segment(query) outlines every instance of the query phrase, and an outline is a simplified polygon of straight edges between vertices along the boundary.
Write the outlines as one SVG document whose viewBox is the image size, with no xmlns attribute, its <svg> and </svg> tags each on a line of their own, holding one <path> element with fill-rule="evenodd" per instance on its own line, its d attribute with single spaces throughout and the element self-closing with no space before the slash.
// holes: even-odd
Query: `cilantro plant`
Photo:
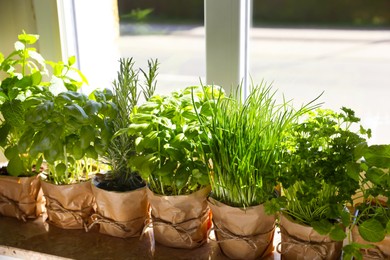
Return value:
<svg viewBox="0 0 390 260">
<path fill-rule="evenodd" d="M 137 109 L 136 113 L 132 115 L 132 123 L 127 130 L 130 135 L 134 135 L 139 133 L 139 137 L 135 140 L 136 144 L 137 156 L 131 158 L 130 163 L 148 183 L 151 190 L 157 194 L 168 195 L 180 195 L 189 194 L 209 185 L 208 170 L 206 164 L 208 159 L 201 150 L 204 149 L 202 144 L 207 144 L 207 140 L 208 136 L 201 130 L 195 109 L 207 113 L 210 109 L 211 96 L 217 96 L 222 95 L 221 90 L 206 86 L 205 91 L 200 87 L 188 87 L 182 90 L 174 92 L 166 96 L 155 95 Z M 214 91 L 214 95 L 209 94 Z"/>
<path fill-rule="evenodd" d="M 366 141 L 366 137 L 370 137 L 371 132 L 358 125 L 360 119 L 356 117 L 353 110 L 343 107 L 339 113 L 328 109 L 319 109 L 307 113 L 308 117 L 291 131 L 289 141 L 284 144 L 288 152 L 282 165 L 282 173 L 280 179 L 283 188 L 282 212 L 298 223 L 311 226 L 322 235 L 329 234 L 332 239 L 338 241 L 343 240 L 346 236 L 343 228 L 350 224 L 350 215 L 345 208 L 347 203 L 352 204 L 352 197 L 359 188 L 359 175 L 353 170 L 355 162 L 359 159 L 354 152 L 360 144 Z"/>
</svg>

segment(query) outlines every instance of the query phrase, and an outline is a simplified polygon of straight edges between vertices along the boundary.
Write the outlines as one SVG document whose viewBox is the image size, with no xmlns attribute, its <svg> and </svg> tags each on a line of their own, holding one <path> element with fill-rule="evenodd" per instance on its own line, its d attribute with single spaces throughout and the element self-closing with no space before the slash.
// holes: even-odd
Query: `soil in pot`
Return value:
<svg viewBox="0 0 390 260">
<path fill-rule="evenodd" d="M 285 215 L 281 214 L 280 218 L 281 240 L 277 247 L 277 250 L 281 255 L 283 259 L 321 260 L 327 260 L 340 259 L 342 252 L 343 241 L 333 241 L 328 235 L 321 235 L 309 226 L 297 223 Z"/>
<path fill-rule="evenodd" d="M 273 249 L 273 241 L 275 226 L 275 216 L 266 214 L 263 205 L 260 205 L 246 208 L 246 209 L 229 206 L 209 197 L 208 202 L 213 214 L 214 229 L 217 242 L 225 255 L 232 259 L 253 259 L 262 258 L 272 253 Z"/>
</svg>

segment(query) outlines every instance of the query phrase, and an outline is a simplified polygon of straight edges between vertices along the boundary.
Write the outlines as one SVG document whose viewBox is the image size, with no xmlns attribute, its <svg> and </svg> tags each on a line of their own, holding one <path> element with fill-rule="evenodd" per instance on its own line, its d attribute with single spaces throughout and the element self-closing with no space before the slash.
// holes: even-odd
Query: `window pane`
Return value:
<svg viewBox="0 0 390 260">
<path fill-rule="evenodd" d="M 203 0 L 195 6 L 190 4 L 184 7 L 177 1 L 172 0 L 166 1 L 162 4 L 161 1 L 125 1 L 118 1 L 120 16 L 121 36 L 119 40 L 119 46 L 122 57 L 133 57 L 137 67 L 146 68 L 148 58 L 158 59 L 160 66 L 157 87 L 158 93 L 168 93 L 174 89 L 182 88 L 192 85 L 199 85 L 201 80 L 204 82 L 205 74 L 205 51 L 203 17 Z M 178 11 L 181 9 L 187 11 Z"/>
<path fill-rule="evenodd" d="M 343 106 L 353 109 L 362 120 L 362 125 L 367 128 L 371 128 L 373 132 L 372 143 L 390 143 L 390 111 L 389 107 L 390 91 L 390 31 L 385 29 L 370 30 L 357 27 L 347 29 L 334 25 L 330 29 L 323 26 L 314 29 L 312 20 L 298 26 L 291 21 L 284 26 L 270 26 L 270 21 L 260 16 L 254 16 L 254 25 L 250 33 L 250 74 L 255 82 L 266 81 L 273 84 L 274 88 L 285 94 L 287 98 L 294 99 L 295 105 L 310 101 L 324 91 L 320 101 L 325 102 L 323 107 L 337 110 Z M 254 1 L 254 15 L 259 6 Z M 281 20 L 276 20 L 274 25 Z"/>
</svg>

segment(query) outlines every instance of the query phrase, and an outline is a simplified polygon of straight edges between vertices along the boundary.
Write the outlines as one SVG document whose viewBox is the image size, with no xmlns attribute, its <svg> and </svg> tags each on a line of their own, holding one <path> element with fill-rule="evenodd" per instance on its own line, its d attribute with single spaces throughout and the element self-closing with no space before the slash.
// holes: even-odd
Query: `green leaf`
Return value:
<svg viewBox="0 0 390 260">
<path fill-rule="evenodd" d="M 98 154 L 95 149 L 94 146 L 90 145 L 90 147 L 89 145 L 85 151 L 86 156 L 89 158 L 91 158 L 97 160 L 98 158 Z"/>
<path fill-rule="evenodd" d="M 26 44 L 33 44 L 39 39 L 39 35 L 33 34 L 27 34 L 26 33 L 18 35 L 18 37 L 19 41 L 20 41 Z"/>
<path fill-rule="evenodd" d="M 353 242 L 349 244 L 348 244 L 343 247 L 343 260 L 352 260 L 350 259 L 362 260 L 363 258 L 362 254 L 360 250 L 360 244 L 358 244 L 354 242 Z"/>
<path fill-rule="evenodd" d="M 384 170 L 377 168 L 369 168 L 366 173 L 366 178 L 375 184 L 379 185 L 383 183 L 386 179 L 388 175 Z"/>
<path fill-rule="evenodd" d="M 166 163 L 165 163 L 162 167 L 156 170 L 155 173 L 157 176 L 161 176 L 162 177 L 168 175 L 173 175 L 178 165 L 176 161 L 170 161 Z"/>
<path fill-rule="evenodd" d="M 11 126 L 9 124 L 5 123 L 3 123 L 2 125 L 1 123 L 0 130 L 0 146 L 4 147 L 7 143 L 8 139 L 8 135 L 11 129 Z"/>
<path fill-rule="evenodd" d="M 73 66 L 71 65 L 75 64 L 76 60 L 76 57 L 74 56 L 72 56 L 68 58 L 68 66 Z"/>
<path fill-rule="evenodd" d="M 7 147 L 4 152 L 5 157 L 9 160 L 13 159 L 14 158 L 19 157 L 19 151 L 17 146 L 9 146 L 11 147 Z"/>
<path fill-rule="evenodd" d="M 390 233 L 390 220 L 388 220 L 386 224 L 386 235 L 389 235 Z"/>
<path fill-rule="evenodd" d="M 67 167 L 64 163 L 60 163 L 56 165 L 55 168 L 56 174 L 60 176 L 64 176 L 66 172 L 67 168 Z"/>
<path fill-rule="evenodd" d="M 17 156 L 9 160 L 7 167 L 7 170 L 9 174 L 13 176 L 17 176 L 22 175 L 26 173 L 25 171 L 26 171 L 23 166 L 23 161 L 19 158 L 21 157 Z"/>
<path fill-rule="evenodd" d="M 87 123 L 89 118 L 87 114 L 85 112 L 82 107 L 81 107 L 77 104 L 71 104 L 73 105 L 68 105 L 64 106 L 64 112 L 65 114 L 74 118 L 79 122 L 82 123 Z"/>
<path fill-rule="evenodd" d="M 18 128 L 18 127 L 22 127 L 24 124 L 24 109 L 20 100 L 15 100 L 11 101 L 7 101 L 1 105 L 1 112 L 5 120 L 10 126 Z"/>
<path fill-rule="evenodd" d="M 365 159 L 369 165 L 373 165 L 380 168 L 390 168 L 390 145 L 372 145 L 367 148 L 365 153 L 364 156 Z"/>
<path fill-rule="evenodd" d="M 37 71 L 39 72 L 36 72 L 31 75 L 32 85 L 38 85 L 40 84 L 42 79 L 42 75 L 41 72 Z"/>
<path fill-rule="evenodd" d="M 127 130 L 129 135 L 137 135 L 142 132 L 143 132 L 150 128 L 150 124 L 146 123 L 136 124 L 134 123 L 130 125 Z"/>
<path fill-rule="evenodd" d="M 309 224 L 311 224 L 311 225 L 314 229 L 316 231 L 320 234 L 323 235 L 328 235 L 332 228 L 332 224 L 327 220 L 326 219 L 322 219 L 319 221 L 315 221 Z"/>
<path fill-rule="evenodd" d="M 385 237 L 386 231 L 382 224 L 377 220 L 375 219 L 369 219 L 361 223 L 358 227 L 359 233 L 362 237 L 365 240 L 371 242 L 378 242 L 382 241 Z"/>
<path fill-rule="evenodd" d="M 90 145 L 95 139 L 95 129 L 91 126 L 82 126 L 80 130 L 80 147 L 83 149 L 85 149 L 90 146 Z"/>
<path fill-rule="evenodd" d="M 343 241 L 347 236 L 344 230 L 339 225 L 335 225 L 329 234 L 331 239 L 335 241 Z"/>
</svg>

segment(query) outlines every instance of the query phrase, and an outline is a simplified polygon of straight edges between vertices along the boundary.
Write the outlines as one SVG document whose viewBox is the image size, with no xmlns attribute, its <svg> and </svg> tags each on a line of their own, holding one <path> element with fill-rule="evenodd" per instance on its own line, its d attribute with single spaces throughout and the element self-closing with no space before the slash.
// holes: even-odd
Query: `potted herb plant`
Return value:
<svg viewBox="0 0 390 260">
<path fill-rule="evenodd" d="M 33 46 L 40 36 L 23 33 L 18 36 L 18 40 L 15 44 L 15 50 L 6 57 L 0 52 L 0 70 L 3 76 L 0 81 L 0 146 L 8 161 L 6 166 L 1 169 L 0 178 L 0 215 L 10 216 L 25 220 L 28 218 L 36 218 L 42 213 L 43 207 L 42 195 L 39 178 L 39 174 L 42 163 L 42 156 L 33 157 L 20 151 L 20 146 L 23 142 L 23 138 L 25 131 L 25 115 L 29 113 L 29 109 L 30 103 L 28 99 L 35 95 L 38 96 L 47 91 L 41 79 L 48 74 L 46 68 L 45 61 Z"/>
<path fill-rule="evenodd" d="M 351 170 L 358 159 L 355 155 L 355 149 L 370 136 L 370 131 L 358 126 L 360 119 L 356 117 L 353 110 L 343 107 L 339 113 L 329 109 L 318 109 L 307 113 L 307 117 L 290 132 L 291 137 L 286 144 L 288 154 L 285 158 L 280 179 L 282 186 L 283 202 L 281 206 L 280 224 L 281 234 L 281 242 L 278 246 L 278 250 L 283 257 L 296 259 L 300 258 L 321 259 L 339 259 L 342 253 L 343 241 L 346 237 L 345 228 L 350 225 L 351 216 L 346 207 L 348 203 L 352 204 L 352 197 L 359 188 L 359 177 Z"/>
<path fill-rule="evenodd" d="M 205 86 L 205 93 L 201 87 L 188 87 L 165 96 L 155 95 L 149 101 L 140 106 L 136 113 L 132 115 L 132 123 L 127 131 L 132 135 L 140 133 L 136 141 L 137 156 L 130 159 L 130 163 L 140 172 L 141 176 L 147 181 L 148 187 L 147 193 L 151 208 L 151 216 L 149 226 L 153 226 L 153 233 L 156 241 L 166 246 L 180 248 L 193 248 L 198 247 L 207 241 L 207 234 L 211 224 L 210 213 L 206 199 L 210 190 L 206 158 L 201 151 L 202 147 L 201 143 L 206 143 L 207 136 L 200 128 L 195 109 L 207 112 L 213 91 L 215 96 L 223 95 L 220 90 Z"/>
<path fill-rule="evenodd" d="M 103 174 L 97 174 L 93 181 L 92 189 L 95 197 L 97 206 L 96 213 L 92 215 L 93 222 L 90 227 L 98 223 L 100 232 L 114 236 L 121 237 L 130 237 L 139 236 L 143 229 L 145 221 L 148 217 L 148 202 L 146 192 L 146 184 L 139 174 L 129 163 L 130 158 L 135 156 L 136 150 L 135 143 L 136 135 L 128 135 L 122 130 L 132 124 L 130 116 L 137 108 L 141 92 L 140 86 L 146 101 L 155 92 L 158 64 L 157 60 L 149 60 L 148 64 L 149 68 L 148 72 L 141 70 L 145 79 L 145 84 L 140 84 L 139 75 L 140 72 L 134 68 L 134 63 L 133 59 L 120 59 L 120 66 L 117 79 L 113 84 L 113 92 L 112 101 L 118 111 L 117 116 L 109 119 L 107 123 L 111 133 L 114 134 L 107 145 L 106 151 L 102 156 L 103 162 L 109 166 L 109 171 Z"/>
<path fill-rule="evenodd" d="M 356 156 L 362 158 L 356 164 L 355 176 L 359 176 L 360 184 L 360 193 L 354 198 L 355 217 L 350 229 L 351 231 L 349 240 L 352 241 L 344 250 L 347 255 L 356 257 L 358 259 L 386 259 L 390 258 L 390 209 L 389 211 L 390 202 L 388 199 L 390 195 L 390 176 L 389 172 L 390 166 L 390 145 L 386 144 L 368 146 L 365 142 L 356 152 Z"/>
<path fill-rule="evenodd" d="M 295 111 L 290 101 L 283 101 L 278 105 L 275 93 L 271 87 L 263 84 L 251 87 L 249 96 L 244 100 L 241 87 L 228 97 L 218 97 L 211 110 L 211 119 L 204 116 L 201 110 L 197 111 L 202 128 L 207 136 L 206 142 L 210 161 L 208 165 L 212 192 L 208 200 L 213 216 L 213 221 L 216 238 L 223 253 L 232 259 L 254 259 L 265 256 L 272 252 L 276 216 L 268 212 L 264 205 L 268 203 L 278 195 L 276 189 L 279 172 L 279 163 L 282 159 L 283 152 L 282 145 L 286 138 L 286 133 L 290 130 L 300 114 L 311 108 L 309 104 Z"/>
<path fill-rule="evenodd" d="M 35 96 L 29 100 L 31 106 L 24 122 L 26 130 L 19 143 L 22 152 L 34 157 L 41 156 L 48 166 L 41 184 L 45 199 L 48 218 L 51 223 L 61 228 L 72 229 L 86 228 L 88 220 L 93 211 L 94 198 L 89 180 L 92 173 L 97 170 L 97 164 L 98 154 L 104 151 L 105 146 L 110 141 L 104 138 L 109 135 L 105 122 L 106 118 L 114 117 L 116 113 L 115 107 L 110 101 L 112 94 L 109 90 L 93 92 L 89 98 L 84 94 L 77 91 L 86 80 L 78 69 L 73 68 L 75 60 L 72 56 L 67 62 L 52 63 L 53 69 L 53 74 L 49 88 L 50 91 L 41 96 Z M 69 72 L 76 72 L 77 78 L 72 77 Z"/>
</svg>

